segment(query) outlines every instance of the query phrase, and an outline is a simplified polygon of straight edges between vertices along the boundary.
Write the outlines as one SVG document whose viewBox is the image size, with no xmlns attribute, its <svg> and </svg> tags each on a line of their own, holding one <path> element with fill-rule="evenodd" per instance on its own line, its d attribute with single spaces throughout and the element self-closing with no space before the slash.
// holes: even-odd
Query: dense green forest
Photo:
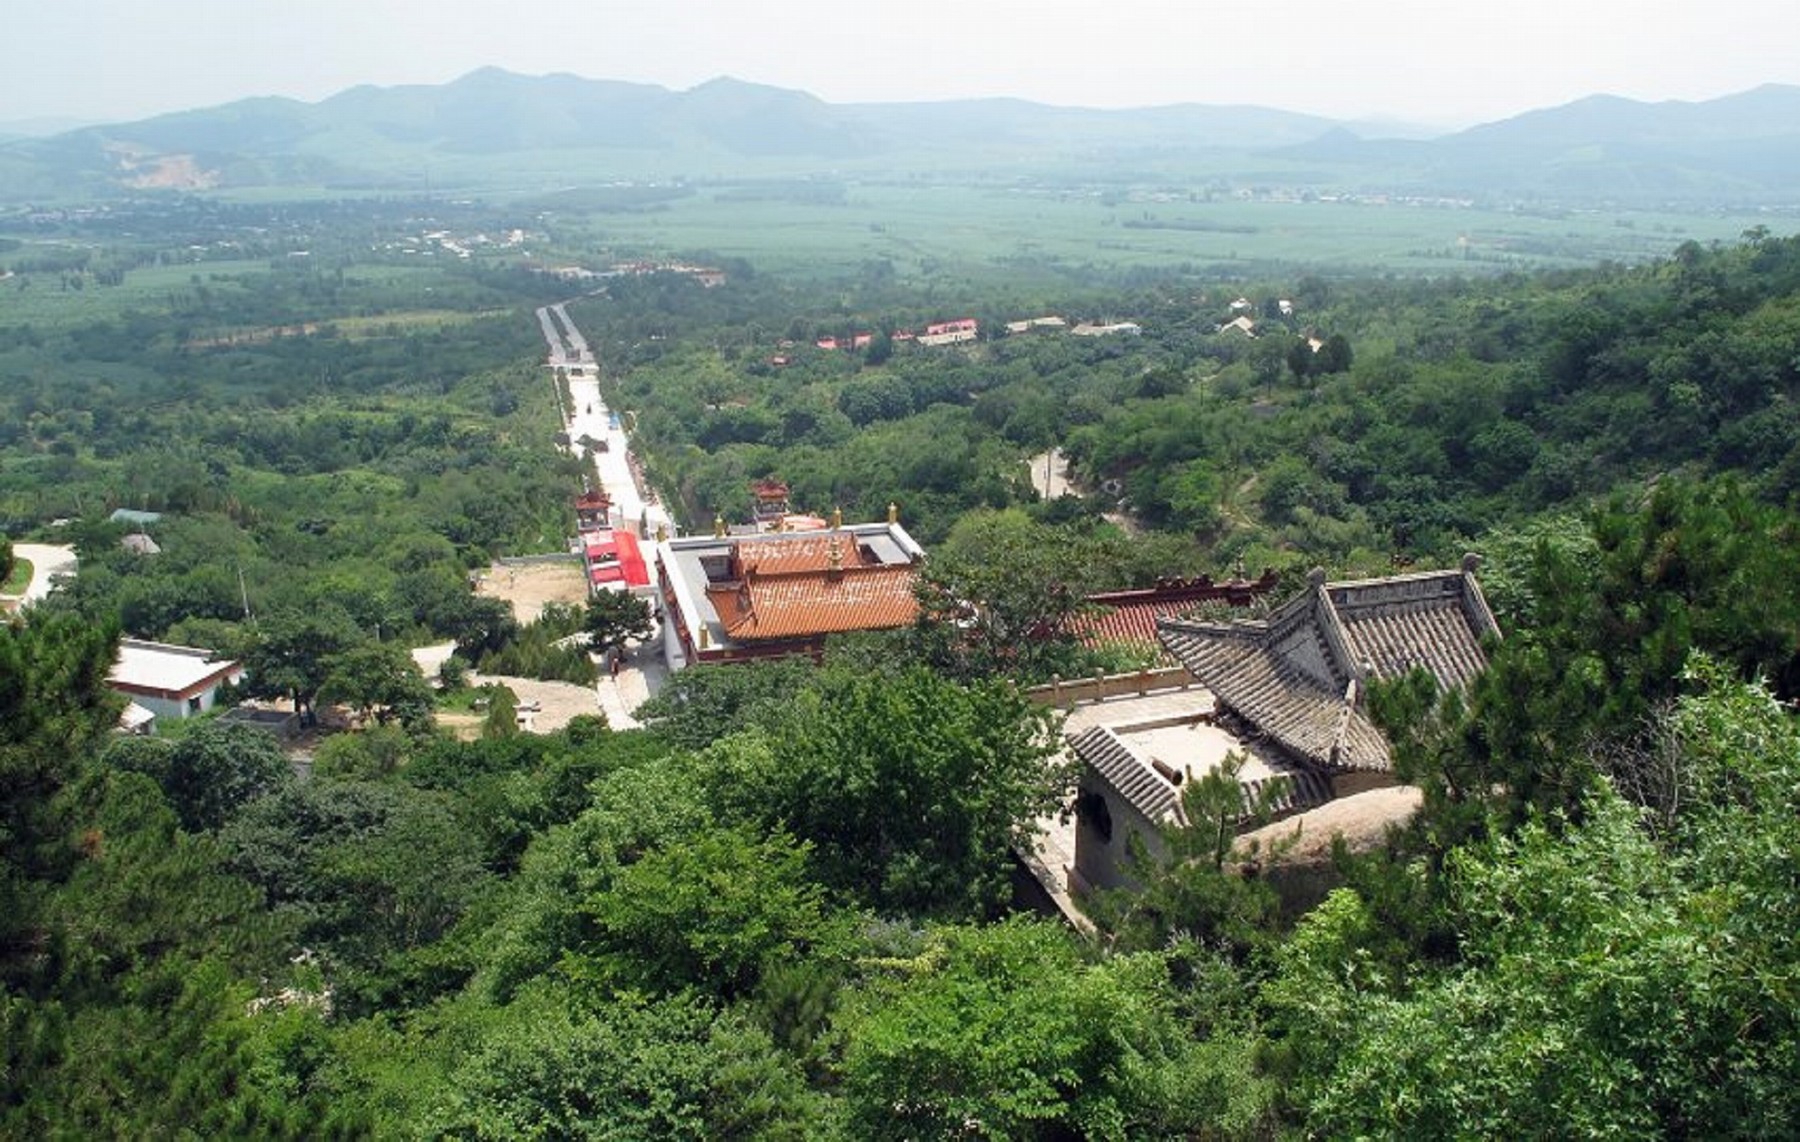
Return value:
<svg viewBox="0 0 1800 1142">
<path fill-rule="evenodd" d="M 0 509 L 12 539 L 73 538 L 83 557 L 75 582 L 0 631 L 0 1136 L 1034 1138 L 1611 1136 L 1780 1137 L 1800 1129 L 1799 867 L 1800 689 L 1800 444 L 1800 242 L 1763 235 L 1647 265 L 1493 280 L 1107 281 L 1080 293 L 937 294 L 874 267 L 833 283 L 770 280 L 738 264 L 717 290 L 669 275 L 616 279 L 570 307 L 636 427 L 649 473 L 690 523 L 745 511 L 749 479 L 781 475 L 802 507 L 877 519 L 891 500 L 933 552 L 925 600 L 980 600 L 980 617 L 836 643 L 824 660 L 683 671 L 627 731 L 589 717 L 557 733 L 455 741 L 432 727 L 429 692 L 394 659 L 406 645 L 453 637 L 474 657 L 524 637 L 467 589 L 466 571 L 496 554 L 560 549 L 577 471 L 555 458 L 556 398 L 530 309 L 569 290 L 512 254 L 432 261 L 382 250 L 383 212 L 337 221 L 321 206 L 303 235 L 208 270 L 116 238 L 118 280 L 10 250 L 19 279 L 96 308 L 0 311 Z M 1092 937 L 1011 910 L 1011 847 L 1069 792 L 1055 718 L 1015 684 L 1092 664 L 1050 632 L 1086 591 L 1242 565 L 1362 570 L 1447 561 L 1469 547 L 1489 556 L 1483 579 L 1506 634 L 1471 692 L 1444 696 L 1413 679 L 1370 698 L 1425 808 L 1378 852 L 1341 859 L 1341 887 L 1305 916 L 1283 914 L 1267 881 L 1203 855 L 1147 874 L 1141 898 L 1096 900 Z M 394 713 L 322 743 L 306 780 L 257 732 L 206 722 L 167 738 L 120 738 L 105 675 L 122 632 L 240 652 L 263 688 Z M 902 329 L 969 313 L 990 333 L 970 346 L 818 350 L 817 337 Z M 1138 338 L 994 333 L 1039 313 L 1138 322 Z M 1043 503 L 1026 460 L 1060 444 L 1091 494 Z M 120 551 L 116 506 L 158 511 L 156 557 Z M 1195 782 L 1190 827 L 1236 813 Z M 1255 308 L 1259 337 L 1218 330 L 1241 295 Z M 160 253 L 192 247 L 185 218 Z"/>
</svg>

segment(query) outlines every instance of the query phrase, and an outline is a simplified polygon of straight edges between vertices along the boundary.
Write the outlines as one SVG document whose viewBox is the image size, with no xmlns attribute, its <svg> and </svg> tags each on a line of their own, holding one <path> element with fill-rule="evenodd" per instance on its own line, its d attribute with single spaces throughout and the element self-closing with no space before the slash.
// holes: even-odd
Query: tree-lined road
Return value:
<svg viewBox="0 0 1800 1142">
<path fill-rule="evenodd" d="M 537 313 L 549 347 L 548 365 L 565 371 L 570 399 L 565 424 L 570 450 L 579 459 L 591 459 L 595 479 L 613 500 L 613 525 L 637 531 L 643 538 L 653 539 L 661 527 L 673 534 L 672 520 L 652 490 L 640 484 L 630 460 L 629 439 L 624 420 L 607 407 L 601 396 L 598 365 L 589 347 L 561 304 L 540 308 Z M 585 440 L 593 441 L 592 449 L 581 443 Z M 646 554 L 653 560 L 654 552 L 647 549 Z"/>
</svg>

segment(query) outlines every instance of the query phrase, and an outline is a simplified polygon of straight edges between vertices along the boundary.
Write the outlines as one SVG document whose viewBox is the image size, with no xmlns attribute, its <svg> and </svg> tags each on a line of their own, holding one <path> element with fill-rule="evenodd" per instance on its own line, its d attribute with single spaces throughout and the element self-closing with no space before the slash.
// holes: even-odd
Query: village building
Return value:
<svg viewBox="0 0 1800 1142">
<path fill-rule="evenodd" d="M 979 328 L 977 320 L 972 318 L 965 318 L 929 324 L 924 332 L 916 336 L 917 343 L 926 346 L 941 346 L 974 341 L 978 338 Z"/>
<path fill-rule="evenodd" d="M 734 536 L 717 527 L 714 535 L 665 539 L 657 548 L 658 587 L 664 618 L 664 653 L 672 671 L 696 663 L 734 662 L 798 654 L 819 656 L 829 635 L 903 627 L 913 622 L 919 609 L 912 588 L 925 552 L 890 513 L 889 522 Z"/>
<path fill-rule="evenodd" d="M 1232 750 L 1245 757 L 1238 776 L 1249 804 L 1265 797 L 1276 820 L 1396 784 L 1389 744 L 1366 713 L 1365 694 L 1370 681 L 1387 682 L 1421 668 L 1443 689 L 1464 689 L 1487 665 L 1483 642 L 1500 634 L 1474 575 L 1473 555 L 1459 569 L 1332 583 L 1315 570 L 1306 590 L 1260 619 L 1214 620 L 1163 616 L 1154 620 L 1161 643 L 1200 688 L 1133 717 L 1121 708 L 1118 718 L 1102 725 L 1090 715 L 1068 744 L 1081 764 L 1068 880 L 1074 894 L 1131 883 L 1126 857 L 1135 836 L 1153 857 L 1160 854 L 1162 824 L 1182 821 L 1181 793 L 1187 784 L 1216 768 Z"/>
<path fill-rule="evenodd" d="M 871 332 L 854 332 L 846 337 L 841 337 L 829 335 L 818 338 L 815 342 L 817 348 L 828 351 L 866 349 L 872 345 L 875 335 Z"/>
<path fill-rule="evenodd" d="M 582 557 L 590 591 L 624 590 L 636 593 L 648 592 L 652 581 L 639 539 L 631 530 L 611 528 L 584 533 L 582 537 Z"/>
<path fill-rule="evenodd" d="M 178 720 L 203 714 L 216 706 L 220 687 L 242 681 L 244 671 L 239 662 L 219 658 L 210 650 L 126 638 L 120 641 L 116 661 L 108 676 L 111 689 L 126 696 L 130 703 L 122 720 L 122 727 L 148 733 L 155 718 Z"/>
<path fill-rule="evenodd" d="M 728 276 L 725 270 L 716 267 L 692 265 L 678 262 L 635 261 L 614 264 L 608 273 L 600 276 L 642 276 L 665 273 L 688 276 L 705 288 L 715 288 L 726 283 Z"/>
<path fill-rule="evenodd" d="M 1141 326 L 1134 322 L 1084 323 L 1078 324 L 1070 331 L 1073 336 L 1090 337 L 1117 335 L 1139 336 L 1142 332 Z"/>
</svg>

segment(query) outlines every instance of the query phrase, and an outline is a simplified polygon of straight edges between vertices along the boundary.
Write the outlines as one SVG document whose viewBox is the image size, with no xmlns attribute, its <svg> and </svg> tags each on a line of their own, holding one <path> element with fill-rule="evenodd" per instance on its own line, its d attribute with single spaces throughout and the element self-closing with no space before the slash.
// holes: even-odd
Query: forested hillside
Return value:
<svg viewBox="0 0 1800 1142">
<path fill-rule="evenodd" d="M 402 650 L 439 637 L 491 651 L 521 632 L 468 591 L 466 572 L 495 553 L 559 549 L 577 473 L 554 448 L 557 398 L 530 310 L 568 290 L 511 251 L 440 260 L 385 250 L 382 227 L 444 228 L 400 211 L 307 231 L 304 246 L 175 267 L 115 236 L 102 282 L 91 263 L 21 269 L 0 322 L 0 504 L 13 539 L 74 538 L 83 557 L 75 583 L 0 628 L 0 1135 L 26 1137 L 1182 1138 L 1563 1136 L 1782 1137 L 1800 1131 L 1799 900 L 1799 440 L 1800 242 L 1763 235 L 1647 265 L 1483 281 L 1110 279 L 1074 292 L 1039 281 L 998 294 L 948 276 L 926 292 L 875 265 L 831 282 L 770 280 L 739 264 L 715 290 L 675 274 L 615 278 L 571 305 L 668 501 L 691 526 L 745 513 L 750 479 L 780 475 L 802 509 L 879 519 L 890 501 L 932 550 L 918 627 L 836 642 L 823 659 L 684 670 L 627 731 L 587 717 L 554 734 L 450 738 Z M 1340 860 L 1341 887 L 1304 916 L 1285 915 L 1268 880 L 1206 842 L 1243 807 L 1198 780 L 1169 847 L 1197 858 L 1144 873 L 1142 894 L 1094 900 L 1091 936 L 1011 910 L 1011 848 L 1071 791 L 1054 717 L 1015 684 L 1107 665 L 1057 627 L 1089 590 L 1243 566 L 1354 571 L 1448 562 L 1472 547 L 1505 636 L 1468 694 L 1440 695 L 1416 675 L 1369 699 L 1424 807 L 1376 852 Z M 209 721 L 165 738 L 121 738 L 105 676 L 121 632 L 227 647 L 294 699 L 373 710 L 365 728 L 323 740 L 303 780 L 263 735 Z M 1046 314 L 1137 323 L 1142 335 L 1004 334 L 1005 321 Z M 1060 445 L 1091 494 L 1041 501 L 1026 463 Z M 120 550 L 117 506 L 155 511 L 156 556 Z M 891 335 L 972 314 L 986 335 L 932 348 Z"/>
<path fill-rule="evenodd" d="M 1213 571 L 1240 557 L 1251 563 L 1376 564 L 1391 558 L 1448 560 L 1487 532 L 1666 473 L 1739 472 L 1773 503 L 1800 489 L 1800 412 L 1800 243 L 1755 234 L 1741 245 L 1710 250 L 1687 244 L 1666 262 L 1540 277 L 1440 282 L 1299 280 L 1249 283 L 1258 336 L 1225 329 L 1236 294 L 1179 283 L 1063 298 L 1028 291 L 954 301 L 1000 334 L 969 348 L 928 349 L 879 341 L 863 352 L 817 351 L 814 338 L 919 327 L 936 314 L 876 273 L 852 284 L 833 308 L 756 309 L 691 289 L 700 322 L 655 287 L 616 289 L 574 311 L 598 333 L 659 477 L 695 522 L 740 513 L 746 480 L 778 472 L 805 506 L 871 518 L 896 498 L 921 535 L 936 541 L 968 510 L 1030 502 L 1024 458 L 1060 442 L 1089 488 L 1118 487 L 1117 494 L 1039 512 L 1054 521 L 1121 506 L 1158 530 L 1191 537 Z M 1071 320 L 1126 316 L 1144 328 L 1140 337 L 1079 338 L 1043 330 L 1004 336 L 1005 320 L 1061 311 Z"/>
</svg>

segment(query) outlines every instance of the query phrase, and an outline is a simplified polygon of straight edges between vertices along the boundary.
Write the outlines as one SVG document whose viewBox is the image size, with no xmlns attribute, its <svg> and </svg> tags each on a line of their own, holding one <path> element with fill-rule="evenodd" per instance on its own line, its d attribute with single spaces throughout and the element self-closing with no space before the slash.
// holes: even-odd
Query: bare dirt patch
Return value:
<svg viewBox="0 0 1800 1142">
<path fill-rule="evenodd" d="M 581 565 L 577 562 L 520 566 L 492 565 L 481 577 L 476 589 L 477 595 L 503 599 L 511 604 L 516 618 L 524 624 L 538 619 L 546 605 L 554 603 L 578 605 L 586 602 L 588 589 Z"/>
<path fill-rule="evenodd" d="M 521 731 L 531 733 L 551 733 L 565 728 L 575 716 L 604 714 L 595 688 L 562 682 L 549 682 L 511 676 L 488 675 L 472 672 L 468 680 L 472 687 L 492 683 L 506 686 L 517 697 L 521 719 Z M 436 715 L 437 725 L 448 730 L 460 740 L 473 740 L 480 737 L 485 723 L 486 714 L 439 710 Z"/>
</svg>

